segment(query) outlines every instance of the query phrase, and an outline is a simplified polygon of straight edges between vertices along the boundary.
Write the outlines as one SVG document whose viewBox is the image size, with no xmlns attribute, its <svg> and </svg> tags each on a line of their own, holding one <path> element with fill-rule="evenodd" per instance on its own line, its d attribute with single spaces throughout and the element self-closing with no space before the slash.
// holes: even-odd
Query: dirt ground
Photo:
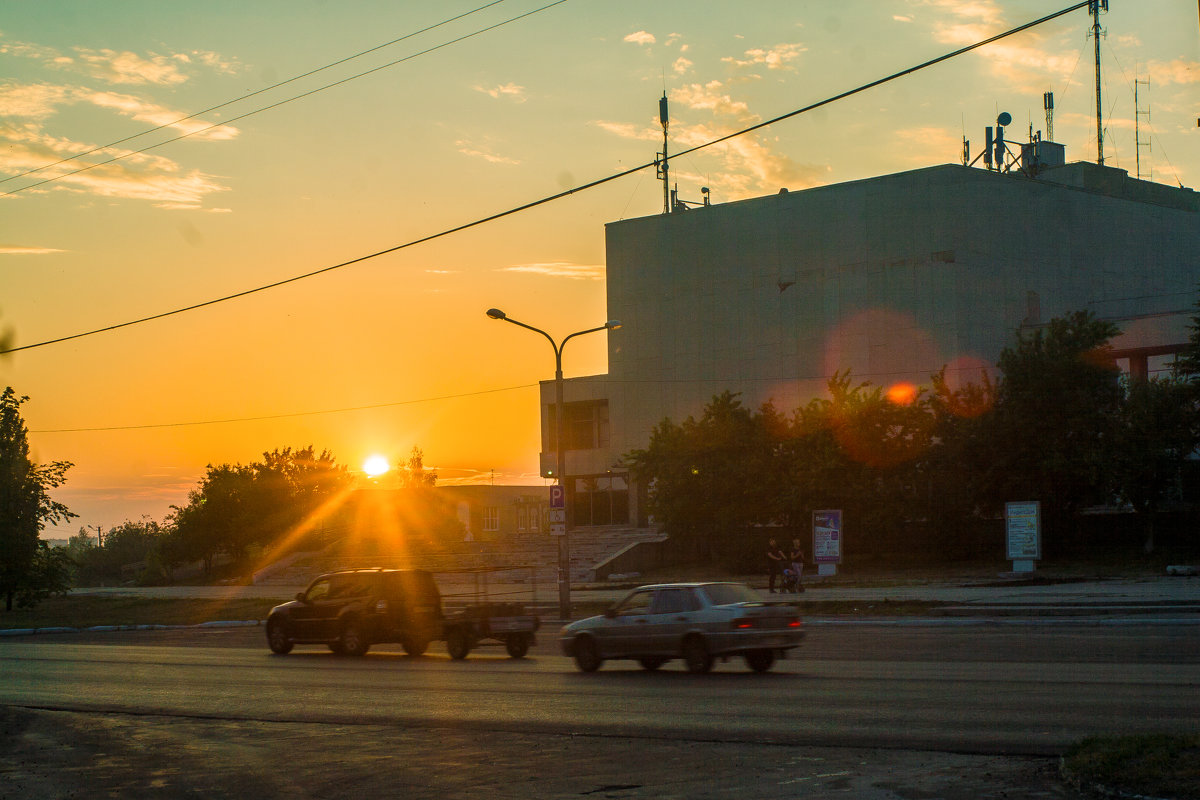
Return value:
<svg viewBox="0 0 1200 800">
<path fill-rule="evenodd" d="M 847 797 L 868 800 L 1024 800 L 1077 797 L 1060 779 L 1056 760 L 845 748 L 811 748 L 604 737 L 476 732 L 462 728 L 405 729 L 374 725 L 358 726 L 236 721 L 103 713 L 81 713 L 0 707 L 0 800 L 87 798 L 436 798 L 440 800 L 459 798 L 746 798 Z"/>
</svg>

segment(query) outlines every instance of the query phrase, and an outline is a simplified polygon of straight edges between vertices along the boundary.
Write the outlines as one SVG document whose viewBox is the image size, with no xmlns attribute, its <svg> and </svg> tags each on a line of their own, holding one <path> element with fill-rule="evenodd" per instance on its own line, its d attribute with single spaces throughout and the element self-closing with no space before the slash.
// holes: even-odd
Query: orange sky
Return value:
<svg viewBox="0 0 1200 800">
<path fill-rule="evenodd" d="M 822 99 L 1054 10 L 1036 0 L 852 0 L 835 6 L 764 0 L 754 3 L 636 2 L 501 2 L 446 25 L 254 97 L 247 95 L 484 5 L 480 3 L 304 2 L 120 3 L 96 15 L 94 3 L 10 4 L 0 22 L 1 126 L 0 329 L 12 329 L 18 347 L 156 314 L 327 267 L 450 228 L 652 160 L 661 143 L 656 101 L 665 89 L 671 99 L 673 151 Z M 50 535 L 147 516 L 161 521 L 213 463 L 248 462 L 272 448 L 314 444 L 355 468 L 376 451 L 401 461 L 417 445 L 442 482 L 538 483 L 537 381 L 553 376 L 553 354 L 543 338 L 484 317 L 493 305 L 558 337 L 605 322 L 603 224 L 661 211 L 661 188 L 651 170 L 466 232 L 264 292 L 143 325 L 0 356 L 0 381 L 32 399 L 23 407 L 36 460 L 76 463 L 57 497 L 81 516 Z M 1042 92 L 1056 92 L 1055 134 L 1073 160 L 1096 157 L 1089 19 L 1078 12 L 977 54 L 672 163 L 682 196 L 697 201 L 707 185 L 715 203 L 958 160 L 964 130 L 977 148 L 999 109 L 1013 114 L 1012 136 L 1043 127 Z M 1149 75 L 1153 150 L 1143 150 L 1143 172 L 1162 182 L 1195 185 L 1200 166 L 1196 143 L 1198 40 L 1195 7 L 1179 2 L 1114 0 L 1104 22 L 1107 163 L 1135 172 L 1133 79 Z M 563 363 L 568 377 L 605 371 L 605 336 L 638 336 L 630 327 L 572 340 Z M 158 126 L 165 129 L 30 175 L 13 177 Z M 251 112 L 401 59 L 407 60 L 259 113 Z M 135 151 L 202 127 L 209 131 L 145 151 Z M 121 160 L 69 176 L 102 156 Z M 244 98 L 181 123 L 182 116 Z"/>
</svg>

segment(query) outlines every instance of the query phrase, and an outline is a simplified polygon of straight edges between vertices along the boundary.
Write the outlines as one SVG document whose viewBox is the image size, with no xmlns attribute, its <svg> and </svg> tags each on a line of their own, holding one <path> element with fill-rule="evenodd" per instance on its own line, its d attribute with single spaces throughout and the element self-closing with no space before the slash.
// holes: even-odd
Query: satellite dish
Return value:
<svg viewBox="0 0 1200 800">
<path fill-rule="evenodd" d="M 1008 126 L 1012 121 L 1011 115 L 1007 112 L 1001 112 L 997 118 L 997 124 L 1000 126 Z"/>
</svg>

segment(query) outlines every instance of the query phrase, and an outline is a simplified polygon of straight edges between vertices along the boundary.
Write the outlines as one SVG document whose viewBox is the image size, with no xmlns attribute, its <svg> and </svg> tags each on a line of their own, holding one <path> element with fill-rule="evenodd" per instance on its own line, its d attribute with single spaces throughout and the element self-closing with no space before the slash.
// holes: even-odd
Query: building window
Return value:
<svg viewBox="0 0 1200 800">
<path fill-rule="evenodd" d="M 600 476 L 573 478 L 568 483 L 568 489 L 572 494 L 571 500 L 572 524 L 577 526 L 600 525 L 629 525 L 628 488 L 625 476 L 608 474 Z"/>
<path fill-rule="evenodd" d="M 607 447 L 610 439 L 609 422 L 609 409 L 607 399 L 564 403 L 563 422 L 565 449 L 574 450 L 596 449 Z M 548 440 L 550 451 L 557 451 L 557 407 L 551 404 L 548 408 L 547 418 L 550 425 Z"/>
<path fill-rule="evenodd" d="M 500 517 L 499 508 L 495 506 L 484 507 L 483 516 L 483 532 L 495 532 L 499 531 L 500 525 Z"/>
<path fill-rule="evenodd" d="M 530 508 L 524 505 L 518 505 L 518 531 L 523 533 L 527 531 L 529 527 Z"/>
</svg>

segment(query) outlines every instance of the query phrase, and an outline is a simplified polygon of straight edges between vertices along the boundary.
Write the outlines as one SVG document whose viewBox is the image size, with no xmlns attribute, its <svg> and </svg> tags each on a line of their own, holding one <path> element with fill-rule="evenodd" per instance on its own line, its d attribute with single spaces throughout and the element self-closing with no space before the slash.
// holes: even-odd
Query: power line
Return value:
<svg viewBox="0 0 1200 800">
<path fill-rule="evenodd" d="M 289 284 L 474 228 L 602 185 L 656 165 L 657 161 L 651 161 L 540 199 L 395 246 L 296 276 L 254 288 L 173 310 L 92 330 L 27 345 L 0 350 L 0 355 L 46 346 L 115 330 L 191 311 Z M 798 109 L 676 153 L 670 157 L 676 159 L 860 93 L 988 45 L 1087 6 L 1089 0 L 1084 0 L 1059 11 L 922 63 Z"/>
<path fill-rule="evenodd" d="M 514 386 L 433 397 L 341 408 L 302 412 L 285 413 L 270 415 L 195 421 L 116 426 L 30 430 L 29 432 L 41 434 L 122 431 L 172 428 L 274 420 L 279 419 L 342 413 L 464 398 L 510 391 L 535 387 L 539 384 L 524 384 Z"/>
<path fill-rule="evenodd" d="M 0 197 L 10 196 L 25 190 L 111 164 L 214 129 L 278 107 L 422 56 L 474 37 L 569 1 L 556 0 L 549 4 L 407 56 L 317 88 L 201 128 L 151 145 L 100 161 L 2 193 Z"/>
<path fill-rule="evenodd" d="M 278 88 L 401 42 L 484 10 L 506 0 L 493 0 L 487 4 L 347 57 L 343 58 L 225 102 L 218 104 L 166 123 L 142 131 L 104 145 L 100 145 L 57 161 L 0 179 L 0 184 L 42 171 L 124 143 L 167 128 Z"/>
</svg>

